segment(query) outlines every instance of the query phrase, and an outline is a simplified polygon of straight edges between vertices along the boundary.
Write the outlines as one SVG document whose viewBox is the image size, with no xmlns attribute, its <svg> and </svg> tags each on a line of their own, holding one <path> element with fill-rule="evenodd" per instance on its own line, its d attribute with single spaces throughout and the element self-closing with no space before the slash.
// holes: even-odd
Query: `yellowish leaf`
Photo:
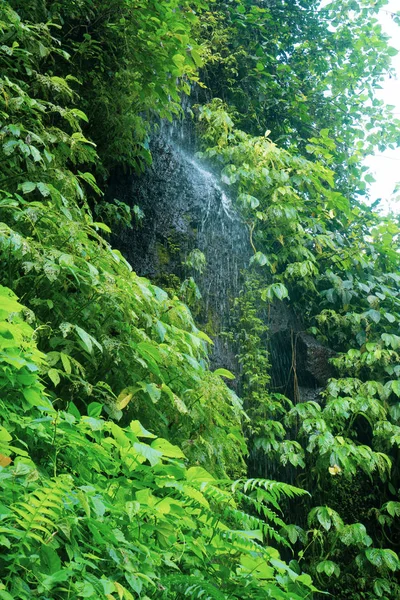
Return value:
<svg viewBox="0 0 400 600">
<path fill-rule="evenodd" d="M 114 585 L 116 589 L 120 600 L 122 600 L 124 595 L 124 587 L 120 584 L 118 582 L 114 582 Z"/>
<path fill-rule="evenodd" d="M 11 458 L 0 453 L 0 465 L 1 467 L 5 467 L 9 465 L 12 461 L 12 459 Z"/>
<path fill-rule="evenodd" d="M 122 391 L 119 395 L 117 401 L 117 407 L 120 411 L 121 410 L 127 406 L 131 399 L 132 399 L 133 395 L 132 393 L 127 393 L 126 391 Z"/>
</svg>

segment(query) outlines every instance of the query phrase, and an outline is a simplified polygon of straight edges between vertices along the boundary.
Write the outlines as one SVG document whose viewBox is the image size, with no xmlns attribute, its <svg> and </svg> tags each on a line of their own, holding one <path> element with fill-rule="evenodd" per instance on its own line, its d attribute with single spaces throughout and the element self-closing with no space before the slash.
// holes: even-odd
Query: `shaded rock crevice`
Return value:
<svg viewBox="0 0 400 600">
<path fill-rule="evenodd" d="M 295 402 L 313 400 L 318 400 L 321 392 L 330 378 L 334 376 L 334 368 L 329 360 L 335 356 L 335 352 L 322 344 L 314 337 L 306 332 L 305 325 L 289 306 L 282 302 L 272 305 L 269 317 L 269 348 L 271 367 L 271 383 L 274 390 L 287 396 Z"/>
</svg>

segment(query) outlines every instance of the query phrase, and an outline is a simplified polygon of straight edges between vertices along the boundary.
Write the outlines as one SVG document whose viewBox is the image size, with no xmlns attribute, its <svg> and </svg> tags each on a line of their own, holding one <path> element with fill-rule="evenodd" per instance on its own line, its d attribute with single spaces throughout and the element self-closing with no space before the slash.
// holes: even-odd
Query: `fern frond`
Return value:
<svg viewBox="0 0 400 600">
<path fill-rule="evenodd" d="M 26 499 L 26 501 L 15 504 L 12 508 L 14 514 L 14 518 L 22 533 L 19 544 L 30 548 L 32 539 L 44 544 L 47 539 L 51 537 L 56 528 L 63 509 L 63 498 L 71 491 L 72 483 L 72 478 L 63 476 L 57 478 L 52 481 L 45 487 L 36 489 Z"/>
<path fill-rule="evenodd" d="M 277 481 L 258 478 L 244 480 L 240 479 L 232 483 L 232 491 L 236 491 L 237 487 L 242 487 L 244 492 L 258 488 L 262 488 L 271 494 L 274 500 L 279 500 L 281 496 L 292 498 L 299 496 L 309 495 L 309 493 L 305 490 L 292 485 Z"/>
<path fill-rule="evenodd" d="M 25 501 L 19 502 L 11 506 L 15 527 L 13 534 L 18 540 L 8 571 L 6 582 L 10 583 L 14 578 L 23 557 L 33 553 L 33 547 L 35 543 L 44 544 L 48 543 L 57 530 L 57 526 L 64 508 L 63 499 L 72 490 L 72 478 L 68 476 L 60 476 L 48 482 L 46 486 L 35 490 L 26 497 Z"/>
<path fill-rule="evenodd" d="M 239 526 L 241 530 L 246 530 L 242 542 L 241 548 L 249 549 L 249 541 L 252 532 L 258 531 L 266 538 L 272 539 L 285 546 L 290 546 L 287 540 L 277 532 L 274 526 L 281 528 L 285 526 L 284 522 L 273 510 L 266 506 L 265 501 L 273 503 L 276 508 L 280 510 L 274 498 L 266 491 L 258 488 L 258 495 L 262 496 L 261 501 L 240 491 L 236 491 L 236 496 L 239 502 L 250 504 L 265 520 L 254 515 L 249 514 L 238 507 L 230 492 L 218 488 L 210 482 L 203 482 L 201 487 L 202 493 L 195 488 L 184 487 L 178 491 L 189 500 L 191 506 L 197 506 L 200 511 L 199 516 L 204 515 L 210 525 L 221 533 L 222 528 L 224 540 L 227 536 L 226 526 L 230 523 L 234 523 Z M 214 509 L 208 504 L 207 499 L 214 503 Z M 241 534 L 237 530 L 234 534 Z"/>
<path fill-rule="evenodd" d="M 182 495 L 190 499 L 195 501 L 200 505 L 204 507 L 209 508 L 209 504 L 207 500 L 204 495 L 197 489 L 189 485 L 183 483 L 182 488 Z"/>
<path fill-rule="evenodd" d="M 278 543 L 286 547 L 291 548 L 291 546 L 287 539 L 285 538 L 272 527 L 267 524 L 264 524 L 264 528 L 263 530 L 266 537 L 268 536 L 269 538 L 274 540 Z"/>
<path fill-rule="evenodd" d="M 225 519 L 229 518 L 248 530 L 261 530 L 265 538 L 273 539 L 277 542 L 287 547 L 291 547 L 286 539 L 278 533 L 278 532 L 273 526 L 261 519 L 255 516 L 247 514 L 246 512 L 228 507 L 227 506 L 223 512 L 223 516 Z M 260 511 L 264 516 L 274 524 L 280 527 L 284 527 L 285 523 L 272 511 L 265 506 L 261 506 Z M 249 497 L 243 496 L 247 499 Z"/>
<path fill-rule="evenodd" d="M 235 500 L 230 492 L 221 489 L 217 487 L 210 482 L 208 481 L 202 483 L 200 487 L 201 492 L 207 497 L 215 502 L 220 505 L 227 504 L 227 505 L 236 506 Z"/>
<path fill-rule="evenodd" d="M 229 519 L 240 525 L 245 527 L 248 529 L 259 529 L 266 525 L 264 521 L 256 516 L 250 515 L 243 511 L 232 507 L 225 507 L 222 514 L 225 519 Z M 284 524 L 282 521 L 282 527 Z"/>
<path fill-rule="evenodd" d="M 262 540 L 262 531 L 238 531 L 228 530 L 226 531 L 220 531 L 219 534 L 220 538 L 231 543 L 234 549 L 243 552 L 255 552 L 262 555 L 265 551 L 261 544 Z M 259 544 L 257 540 L 259 540 Z"/>
<path fill-rule="evenodd" d="M 284 526 L 284 523 L 277 513 L 257 499 L 242 492 L 236 492 L 236 495 L 239 501 L 245 503 L 250 504 L 253 509 L 257 511 L 258 514 L 263 515 L 265 519 L 280 527 Z M 279 505 L 277 510 L 280 510 Z"/>
</svg>

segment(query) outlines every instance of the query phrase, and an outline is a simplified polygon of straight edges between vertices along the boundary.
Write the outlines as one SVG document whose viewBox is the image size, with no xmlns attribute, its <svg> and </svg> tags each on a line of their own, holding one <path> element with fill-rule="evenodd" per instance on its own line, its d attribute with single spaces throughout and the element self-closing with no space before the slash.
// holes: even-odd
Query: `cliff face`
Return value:
<svg viewBox="0 0 400 600">
<path fill-rule="evenodd" d="M 144 214 L 144 218 L 131 229 L 120 230 L 114 241 L 138 274 L 151 278 L 167 289 L 173 289 L 179 294 L 180 283 L 193 276 L 202 297 L 193 309 L 199 324 L 214 339 L 213 364 L 236 370 L 234 353 L 220 335 L 221 331 L 229 329 L 231 321 L 230 312 L 233 299 L 238 295 L 242 281 L 241 271 L 247 266 L 251 254 L 247 228 L 234 208 L 226 190 L 222 188 L 215 176 L 192 155 L 182 150 L 172 141 L 159 138 L 152 143 L 153 165 L 142 175 L 127 177 L 114 176 L 108 191 L 109 198 L 118 198 L 131 206 L 138 205 Z M 196 249 L 205 255 L 205 265 L 201 273 L 187 264 L 190 253 Z"/>
<path fill-rule="evenodd" d="M 232 329 L 232 304 L 243 286 L 243 271 L 248 265 L 251 253 L 247 226 L 233 206 L 227 190 L 223 189 L 216 176 L 189 151 L 183 151 L 171 137 L 160 137 L 152 142 L 153 163 L 143 175 L 127 176 L 114 175 L 108 190 L 108 199 L 117 198 L 132 206 L 138 205 L 145 216 L 130 229 L 121 229 L 113 241 L 128 260 L 138 274 L 149 278 L 175 293 L 184 295 L 180 284 L 193 276 L 202 297 L 191 307 L 196 316 L 198 324 L 213 338 L 214 346 L 211 358 L 212 366 L 228 368 L 239 375 L 235 343 L 229 342 L 221 333 Z M 305 326 L 283 302 L 272 306 L 268 314 L 269 344 L 272 388 L 290 397 L 296 402 L 318 397 L 319 390 L 333 374 L 328 361 L 333 353 L 304 332 Z M 187 265 L 190 254 L 195 248 L 205 255 L 205 266 L 201 272 Z"/>
</svg>

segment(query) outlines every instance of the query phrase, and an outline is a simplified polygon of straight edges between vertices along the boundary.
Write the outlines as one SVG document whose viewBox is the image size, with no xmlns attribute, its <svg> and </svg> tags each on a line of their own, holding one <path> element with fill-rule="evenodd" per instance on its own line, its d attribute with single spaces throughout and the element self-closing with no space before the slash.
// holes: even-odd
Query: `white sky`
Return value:
<svg viewBox="0 0 400 600">
<path fill-rule="evenodd" d="M 375 201 L 378 198 L 382 198 L 381 208 L 385 212 L 393 211 L 400 212 L 400 194 L 392 195 L 396 183 L 400 182 L 400 148 L 393 150 L 388 150 L 383 153 L 379 153 L 368 158 L 365 164 L 370 167 L 375 178 L 376 182 L 370 185 L 371 201 Z M 395 105 L 394 113 L 397 118 L 400 118 L 400 52 L 392 60 L 397 73 L 396 77 L 391 79 L 387 78 L 381 83 L 383 90 L 377 90 L 377 96 L 388 104 Z M 400 51 L 400 27 L 392 20 L 390 13 L 396 12 L 400 11 L 400 0 L 389 0 L 385 8 L 380 10 L 379 18 L 383 28 L 386 33 L 391 36 L 390 45 L 396 48 Z"/>
</svg>

